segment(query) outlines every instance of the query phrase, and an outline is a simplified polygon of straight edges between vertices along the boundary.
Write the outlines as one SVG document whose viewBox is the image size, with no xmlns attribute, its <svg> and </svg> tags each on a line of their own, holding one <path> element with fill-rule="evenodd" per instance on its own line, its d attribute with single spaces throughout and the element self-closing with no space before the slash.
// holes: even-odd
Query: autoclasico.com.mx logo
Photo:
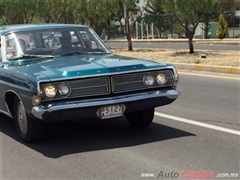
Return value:
<svg viewBox="0 0 240 180">
<path fill-rule="evenodd" d="M 172 171 L 170 172 L 165 172 L 161 170 L 157 175 L 154 173 L 141 173 L 141 177 L 144 178 L 161 178 L 159 179 L 169 178 L 173 179 L 174 178 L 193 179 L 205 179 L 222 178 L 238 178 L 239 176 L 239 174 L 237 173 L 216 173 L 212 171 L 196 171 L 184 170 L 179 173 L 179 172 Z"/>
</svg>

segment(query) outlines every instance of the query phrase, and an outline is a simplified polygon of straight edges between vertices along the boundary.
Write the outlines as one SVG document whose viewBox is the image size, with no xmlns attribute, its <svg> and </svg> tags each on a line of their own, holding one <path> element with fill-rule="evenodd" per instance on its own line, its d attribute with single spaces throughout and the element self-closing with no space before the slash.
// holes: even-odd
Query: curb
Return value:
<svg viewBox="0 0 240 180">
<path fill-rule="evenodd" d="M 192 64 L 176 63 L 171 63 L 171 62 L 168 64 L 172 64 L 178 69 L 183 69 L 190 70 L 203 71 L 216 72 L 221 73 L 238 74 L 240 74 L 240 68 L 238 67 L 221 66 L 202 65 L 196 64 L 198 65 Z"/>
<path fill-rule="evenodd" d="M 240 39 L 234 38 L 235 39 L 231 39 L 227 38 L 229 39 L 218 40 L 220 39 L 193 39 L 193 43 L 200 44 L 211 44 L 228 45 L 240 45 Z M 132 43 L 188 43 L 188 39 L 132 39 Z M 127 43 L 127 40 L 125 39 L 117 39 L 113 40 L 108 40 L 104 42 L 113 43 Z"/>
</svg>

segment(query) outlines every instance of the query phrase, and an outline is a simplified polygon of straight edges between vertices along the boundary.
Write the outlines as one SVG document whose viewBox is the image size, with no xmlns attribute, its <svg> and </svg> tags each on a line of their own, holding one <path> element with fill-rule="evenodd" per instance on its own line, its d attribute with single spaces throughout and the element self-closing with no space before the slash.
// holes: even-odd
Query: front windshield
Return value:
<svg viewBox="0 0 240 180">
<path fill-rule="evenodd" d="M 21 32 L 11 33 L 5 36 L 6 46 L 6 59 L 11 60 L 18 59 L 25 56 L 32 56 L 37 55 L 35 56 L 63 55 L 70 54 L 75 52 L 84 53 L 108 53 L 109 49 L 102 42 L 93 30 L 85 27 L 78 28 L 74 27 L 75 28 L 64 28 L 32 30 Z"/>
</svg>

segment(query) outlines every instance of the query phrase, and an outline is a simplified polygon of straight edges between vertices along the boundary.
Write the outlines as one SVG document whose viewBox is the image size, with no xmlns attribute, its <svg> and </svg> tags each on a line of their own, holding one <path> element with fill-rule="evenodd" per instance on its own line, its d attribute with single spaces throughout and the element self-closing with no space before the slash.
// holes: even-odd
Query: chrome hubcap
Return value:
<svg viewBox="0 0 240 180">
<path fill-rule="evenodd" d="M 18 105 L 18 111 L 17 115 L 18 123 L 20 129 L 23 134 L 26 134 L 27 132 L 27 119 L 24 107 L 23 106 L 20 102 Z"/>
</svg>

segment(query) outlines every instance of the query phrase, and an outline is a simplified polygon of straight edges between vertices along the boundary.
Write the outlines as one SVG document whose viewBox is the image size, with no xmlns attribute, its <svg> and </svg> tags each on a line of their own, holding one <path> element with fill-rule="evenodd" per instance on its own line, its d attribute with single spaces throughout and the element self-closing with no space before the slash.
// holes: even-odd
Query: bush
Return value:
<svg viewBox="0 0 240 180">
<path fill-rule="evenodd" d="M 225 38 L 228 34 L 228 25 L 222 14 L 220 14 L 219 17 L 219 23 L 216 33 L 216 37 L 220 39 L 221 39 Z"/>
</svg>

